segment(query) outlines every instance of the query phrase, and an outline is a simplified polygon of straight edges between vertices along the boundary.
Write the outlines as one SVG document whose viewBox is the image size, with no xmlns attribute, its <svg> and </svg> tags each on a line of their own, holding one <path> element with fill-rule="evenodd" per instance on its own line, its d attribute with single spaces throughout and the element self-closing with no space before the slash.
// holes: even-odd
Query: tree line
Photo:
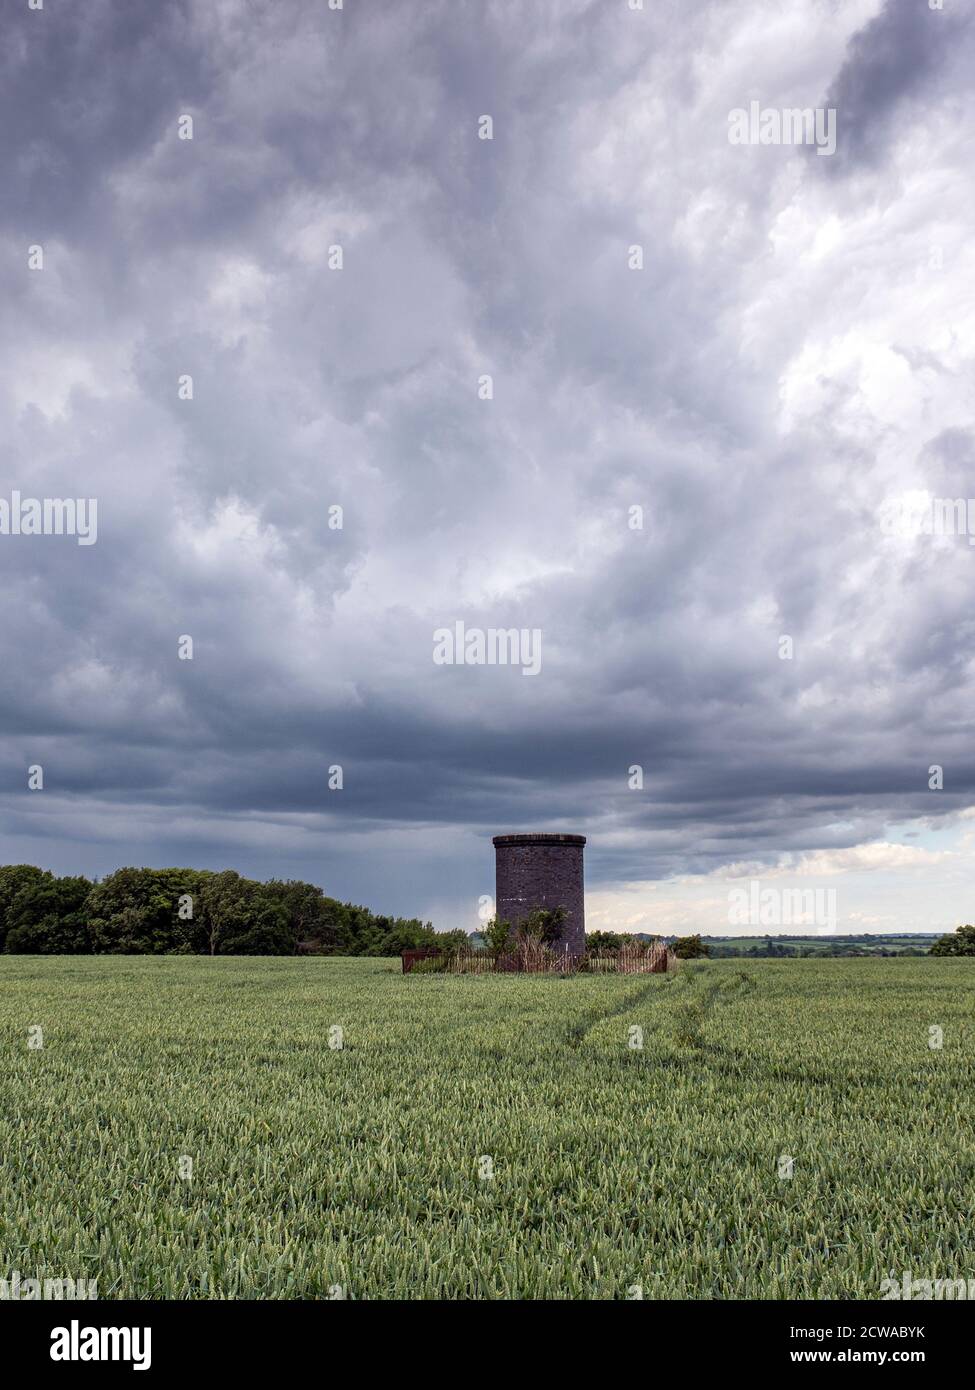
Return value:
<svg viewBox="0 0 975 1390">
<path fill-rule="evenodd" d="M 442 944 L 444 937 L 430 923 L 372 913 L 368 908 L 328 898 L 320 887 L 297 880 L 256 881 L 229 870 L 122 868 L 99 881 L 79 876 L 58 876 L 31 865 L 0 866 L 0 951 L 10 954 L 139 954 L 290 955 L 303 951 L 318 954 L 395 956 L 405 949 Z"/>
<path fill-rule="evenodd" d="M 953 934 L 947 934 L 939 938 L 931 948 L 930 954 L 936 956 L 975 956 L 975 925 L 966 924 L 957 927 Z"/>
</svg>

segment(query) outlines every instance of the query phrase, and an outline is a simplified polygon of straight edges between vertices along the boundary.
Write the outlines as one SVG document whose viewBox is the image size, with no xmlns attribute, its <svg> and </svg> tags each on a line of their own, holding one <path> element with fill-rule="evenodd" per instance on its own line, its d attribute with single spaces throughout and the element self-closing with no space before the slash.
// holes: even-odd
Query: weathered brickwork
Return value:
<svg viewBox="0 0 975 1390">
<path fill-rule="evenodd" d="M 559 943 L 577 956 L 585 951 L 584 889 L 583 852 L 587 837 L 580 835 L 529 833 L 494 836 L 493 842 L 496 852 L 496 910 L 499 920 L 506 920 L 515 925 L 535 907 L 554 909 L 562 905 L 568 912 Z"/>
</svg>

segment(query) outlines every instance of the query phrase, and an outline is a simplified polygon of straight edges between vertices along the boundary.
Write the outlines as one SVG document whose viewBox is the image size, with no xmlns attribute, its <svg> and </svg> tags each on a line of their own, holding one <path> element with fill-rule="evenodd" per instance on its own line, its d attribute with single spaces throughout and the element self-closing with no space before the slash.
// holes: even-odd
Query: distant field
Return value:
<svg viewBox="0 0 975 1390">
<path fill-rule="evenodd" d="M 677 977 L 403 976 L 391 960 L 306 958 L 0 957 L 0 1037 L 5 1054 L 0 1084 L 0 1275 L 97 1277 L 101 1298 L 327 1297 L 339 1286 L 347 1298 L 626 1298 L 639 1285 L 645 1298 L 875 1298 L 890 1270 L 919 1277 L 975 1278 L 975 959 L 720 961 L 683 970 Z M 179 1180 L 180 1155 L 193 1157 L 193 1180 Z M 43 1049 L 28 1049 L 28 1029 L 43 1028 Z M 794 1158 L 792 1179 L 777 1176 L 781 1155 Z M 328 1048 L 330 1026 L 344 1030 L 342 1050 Z M 929 1048 L 930 1026 L 943 1029 L 943 1048 Z"/>
<path fill-rule="evenodd" d="M 879 954 L 883 952 L 903 952 L 909 950 L 927 952 L 938 938 L 937 934 L 844 935 L 837 932 L 823 935 L 800 936 L 796 935 L 780 936 L 751 935 L 744 937 L 704 937 L 706 942 L 720 949 L 730 948 L 740 951 L 747 951 L 756 947 L 764 948 L 770 939 L 778 948 L 788 952 L 813 951 L 823 954 L 830 954 L 847 947 L 853 947 L 859 951 Z"/>
</svg>

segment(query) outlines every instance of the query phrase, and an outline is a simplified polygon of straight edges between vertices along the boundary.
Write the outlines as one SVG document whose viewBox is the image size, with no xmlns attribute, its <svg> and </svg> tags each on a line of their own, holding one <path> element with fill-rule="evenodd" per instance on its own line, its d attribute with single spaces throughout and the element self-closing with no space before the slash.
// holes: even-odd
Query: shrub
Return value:
<svg viewBox="0 0 975 1390">
<path fill-rule="evenodd" d="M 506 949 L 512 928 L 509 921 L 500 920 L 495 916 L 485 924 L 482 933 L 488 950 L 495 956 L 500 956 Z"/>
<path fill-rule="evenodd" d="M 467 934 L 461 929 L 454 929 L 449 931 L 435 934 L 435 946 L 441 950 L 449 959 L 461 953 L 470 952 L 470 944 Z"/>
<path fill-rule="evenodd" d="M 586 934 L 587 949 L 591 955 L 598 956 L 618 952 L 629 938 L 620 933 L 602 930 L 597 930 Z"/>
<path fill-rule="evenodd" d="M 545 945 L 550 946 L 558 942 L 567 914 L 566 908 L 561 906 L 553 909 L 534 907 L 519 925 L 520 932 L 526 937 L 540 942 Z"/>
<path fill-rule="evenodd" d="M 677 938 L 672 947 L 674 955 L 679 959 L 694 959 L 708 956 L 708 947 L 706 943 L 702 942 L 700 934 Z"/>
</svg>

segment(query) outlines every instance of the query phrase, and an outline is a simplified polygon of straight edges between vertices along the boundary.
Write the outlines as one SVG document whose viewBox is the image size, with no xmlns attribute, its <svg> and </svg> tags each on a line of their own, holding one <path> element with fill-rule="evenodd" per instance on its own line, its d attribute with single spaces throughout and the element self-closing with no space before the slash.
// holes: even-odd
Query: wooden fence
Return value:
<svg viewBox="0 0 975 1390">
<path fill-rule="evenodd" d="M 403 973 L 409 973 L 415 963 L 425 959 L 442 956 L 443 952 L 437 948 L 420 948 L 409 950 L 404 950 L 401 955 Z"/>
<path fill-rule="evenodd" d="M 451 956 L 446 963 L 447 973 L 556 973 L 560 974 L 583 973 L 606 974 L 663 973 L 676 967 L 676 958 L 661 942 L 646 944 L 641 943 L 625 944 L 619 951 L 576 958 L 567 953 L 558 953 L 537 943 L 525 944 L 498 957 L 486 949 L 461 951 Z M 402 973 L 408 973 L 417 961 L 443 955 L 437 948 L 423 948 L 402 952 Z"/>
</svg>

